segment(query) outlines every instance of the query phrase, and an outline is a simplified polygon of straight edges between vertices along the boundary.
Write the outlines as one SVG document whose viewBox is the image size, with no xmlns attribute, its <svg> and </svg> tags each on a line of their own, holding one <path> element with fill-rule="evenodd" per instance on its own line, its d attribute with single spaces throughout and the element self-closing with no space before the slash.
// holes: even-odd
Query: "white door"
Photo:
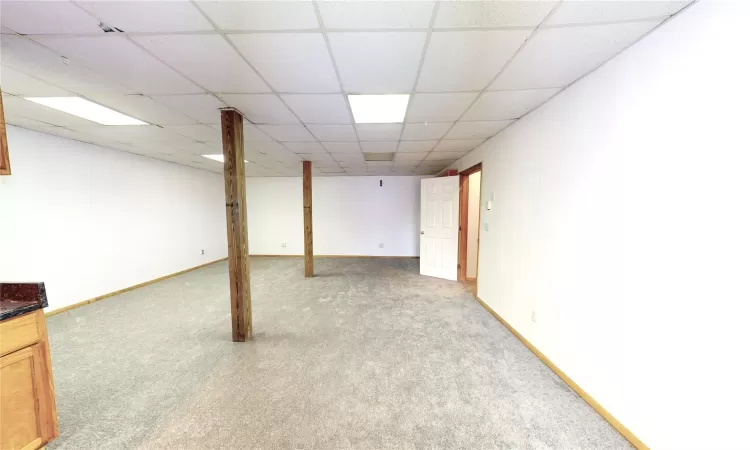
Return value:
<svg viewBox="0 0 750 450">
<path fill-rule="evenodd" d="M 421 180 L 421 202 L 420 261 L 420 274 L 457 281 L 458 251 L 459 177 L 455 176 L 432 178 Z"/>
</svg>

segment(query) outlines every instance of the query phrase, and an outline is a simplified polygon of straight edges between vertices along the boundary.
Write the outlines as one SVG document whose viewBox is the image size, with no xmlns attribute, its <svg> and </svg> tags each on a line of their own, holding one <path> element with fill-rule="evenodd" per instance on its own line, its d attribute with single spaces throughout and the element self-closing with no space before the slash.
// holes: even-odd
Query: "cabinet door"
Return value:
<svg viewBox="0 0 750 450">
<path fill-rule="evenodd" d="M 39 448 L 50 440 L 54 435 L 54 427 L 50 416 L 54 413 L 54 406 L 50 409 L 51 392 L 48 380 L 48 371 L 43 344 L 36 344 L 0 358 L 0 449 L 17 449 L 30 450 Z"/>
</svg>

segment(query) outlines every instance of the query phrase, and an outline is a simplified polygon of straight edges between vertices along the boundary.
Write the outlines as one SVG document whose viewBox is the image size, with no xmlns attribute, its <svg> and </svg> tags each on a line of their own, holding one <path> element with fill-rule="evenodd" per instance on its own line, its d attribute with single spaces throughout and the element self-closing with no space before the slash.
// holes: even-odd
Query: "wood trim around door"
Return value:
<svg viewBox="0 0 750 450">
<path fill-rule="evenodd" d="M 458 272 L 457 276 L 459 281 L 467 281 L 466 271 L 467 265 L 468 231 L 469 190 L 469 176 L 481 170 L 483 164 L 479 163 L 459 173 L 459 234 L 458 238 L 459 244 L 459 257 Z"/>
</svg>

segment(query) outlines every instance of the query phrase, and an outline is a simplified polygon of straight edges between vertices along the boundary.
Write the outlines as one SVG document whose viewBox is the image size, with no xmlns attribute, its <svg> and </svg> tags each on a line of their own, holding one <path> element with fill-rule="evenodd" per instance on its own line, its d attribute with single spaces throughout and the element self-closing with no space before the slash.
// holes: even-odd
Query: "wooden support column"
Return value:
<svg viewBox="0 0 750 450">
<path fill-rule="evenodd" d="M 242 115 L 234 109 L 221 109 L 222 140 L 223 144 L 225 192 L 226 202 L 226 218 L 228 245 L 228 256 L 231 306 L 232 338 L 234 342 L 243 342 L 248 338 L 252 337 L 252 322 L 250 288 L 247 219 L 243 133 Z"/>
<path fill-rule="evenodd" d="M 2 101 L 2 94 L 0 91 L 0 175 L 11 175 L 10 162 L 7 142 L 6 127 L 4 115 L 4 111 Z"/>
<path fill-rule="evenodd" d="M 313 241 L 312 218 L 312 186 L 311 161 L 303 161 L 303 204 L 304 226 L 304 267 L 305 277 L 312 277 L 314 272 L 313 257 Z"/>
</svg>

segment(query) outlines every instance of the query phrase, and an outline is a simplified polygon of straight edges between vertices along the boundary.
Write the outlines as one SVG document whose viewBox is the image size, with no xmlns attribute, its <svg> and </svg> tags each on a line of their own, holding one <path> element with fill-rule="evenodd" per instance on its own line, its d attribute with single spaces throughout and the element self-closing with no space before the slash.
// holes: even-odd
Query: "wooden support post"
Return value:
<svg viewBox="0 0 750 450">
<path fill-rule="evenodd" d="M 247 338 L 252 337 L 252 322 L 250 288 L 246 195 L 242 115 L 234 109 L 222 109 L 221 114 L 221 120 L 224 162 L 224 172 L 226 207 L 226 218 L 228 245 L 228 256 L 230 287 L 232 331 L 232 339 L 236 342 L 244 342 Z"/>
<path fill-rule="evenodd" d="M 4 110 L 2 102 L 2 92 L 0 92 L 0 175 L 11 175 L 10 162 L 7 142 L 6 125 L 4 115 Z"/>
<path fill-rule="evenodd" d="M 313 241 L 312 218 L 312 186 L 311 161 L 303 161 L 303 205 L 304 227 L 304 267 L 305 277 L 312 277 L 314 272 L 313 259 Z"/>
</svg>

